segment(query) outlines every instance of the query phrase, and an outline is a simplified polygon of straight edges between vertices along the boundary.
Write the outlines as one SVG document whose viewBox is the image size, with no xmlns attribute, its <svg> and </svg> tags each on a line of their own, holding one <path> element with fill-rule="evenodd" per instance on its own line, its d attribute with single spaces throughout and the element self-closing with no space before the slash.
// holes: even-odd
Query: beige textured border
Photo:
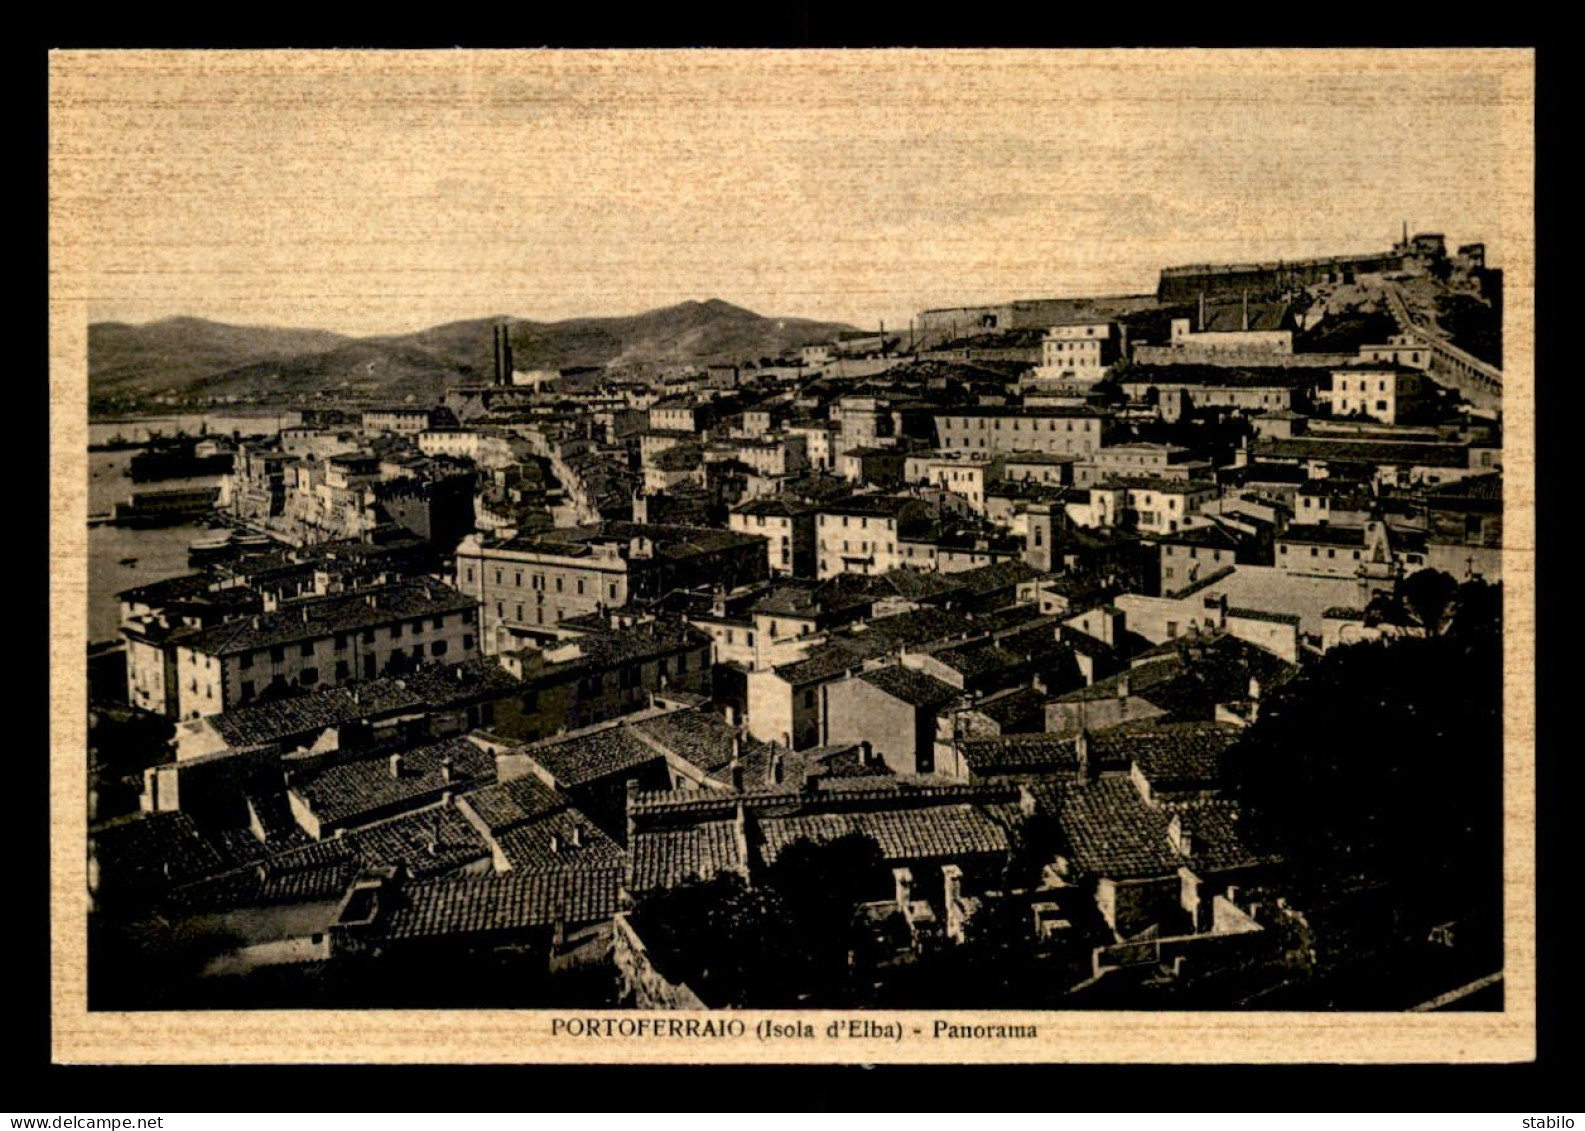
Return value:
<svg viewBox="0 0 1585 1131">
<path fill-rule="evenodd" d="M 90 76 L 107 87 L 164 53 L 62 52 L 52 56 L 51 211 L 51 607 L 53 1052 L 56 1061 L 72 1063 L 471 1062 L 741 1063 L 746 1062 L 1510 1062 L 1535 1057 L 1534 835 L 1534 708 L 1533 209 L 1534 59 L 1531 51 L 1328 51 L 1307 52 L 1151 52 L 1152 67 L 1252 66 L 1361 71 L 1465 68 L 1500 81 L 1503 133 L 1501 264 L 1506 272 L 1506 506 L 1507 728 L 1505 773 L 1507 929 L 1506 1012 L 1498 1014 L 877 1013 L 872 1019 L 900 1022 L 901 1040 L 826 1039 L 799 1041 L 551 1038 L 551 1023 L 561 1012 L 461 1011 L 90 1014 L 85 1010 L 85 710 L 87 438 L 85 346 L 92 290 L 96 217 L 62 203 L 63 151 L 92 145 L 91 123 L 58 97 L 61 78 Z M 958 1023 L 1021 1023 L 1039 1026 L 1038 1040 L 998 1041 L 931 1040 L 931 1025 L 938 1017 Z M 478 65 L 474 52 L 357 53 L 337 57 L 363 74 L 418 64 Z M 763 1017 L 810 1021 L 818 1032 L 850 1015 L 826 1012 L 770 1014 L 751 1011 L 737 1014 L 751 1032 Z M 668 52 L 643 52 L 622 59 L 623 68 L 666 64 Z M 909 53 L 909 66 L 929 66 L 935 53 Z M 1061 58 L 1095 60 L 1105 52 L 1068 52 Z"/>
</svg>

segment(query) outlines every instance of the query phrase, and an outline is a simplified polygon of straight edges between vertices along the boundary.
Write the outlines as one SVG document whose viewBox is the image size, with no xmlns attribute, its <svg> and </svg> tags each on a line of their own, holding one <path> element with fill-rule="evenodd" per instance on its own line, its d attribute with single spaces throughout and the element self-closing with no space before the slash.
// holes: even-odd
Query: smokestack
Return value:
<svg viewBox="0 0 1585 1131">
<path fill-rule="evenodd" d="M 1087 730 L 1081 729 L 1075 739 L 1075 751 L 1078 767 L 1078 776 L 1080 781 L 1088 781 L 1090 774 L 1090 761 L 1089 738 Z"/>
<path fill-rule="evenodd" d="M 784 778 L 784 769 L 782 755 L 778 752 L 772 755 L 770 765 L 770 773 L 772 784 L 780 786 L 783 782 Z"/>
<path fill-rule="evenodd" d="M 454 779 L 454 760 L 449 754 L 440 761 L 440 770 L 442 782 L 449 785 Z"/>
<path fill-rule="evenodd" d="M 1247 332 L 1250 329 L 1249 322 L 1248 291 L 1247 288 L 1242 291 L 1242 330 Z"/>
<path fill-rule="evenodd" d="M 1203 333 L 1205 330 L 1205 293 L 1203 289 L 1199 292 L 1198 319 L 1198 331 Z"/>
<path fill-rule="evenodd" d="M 389 762 L 389 771 L 390 775 L 393 779 L 397 779 L 401 778 L 403 771 L 403 758 L 400 753 L 390 755 Z"/>
<path fill-rule="evenodd" d="M 575 824 L 572 828 L 570 834 L 570 842 L 573 847 L 582 847 L 584 834 L 584 830 L 582 824 Z"/>
<path fill-rule="evenodd" d="M 730 769 L 731 784 L 734 792 L 741 793 L 744 789 L 744 770 L 741 762 L 734 758 L 731 764 Z"/>
</svg>

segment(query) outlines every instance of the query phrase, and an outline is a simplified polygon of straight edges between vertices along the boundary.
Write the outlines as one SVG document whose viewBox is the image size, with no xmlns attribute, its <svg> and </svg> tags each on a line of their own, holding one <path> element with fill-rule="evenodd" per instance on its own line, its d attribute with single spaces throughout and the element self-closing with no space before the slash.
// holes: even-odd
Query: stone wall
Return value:
<svg viewBox="0 0 1585 1131">
<path fill-rule="evenodd" d="M 639 1009 L 703 1009 L 708 1007 L 687 985 L 671 982 L 655 968 L 644 944 L 632 927 L 625 913 L 615 916 L 613 956 L 620 980 L 623 1000 L 631 997 L 632 1007 Z"/>
</svg>

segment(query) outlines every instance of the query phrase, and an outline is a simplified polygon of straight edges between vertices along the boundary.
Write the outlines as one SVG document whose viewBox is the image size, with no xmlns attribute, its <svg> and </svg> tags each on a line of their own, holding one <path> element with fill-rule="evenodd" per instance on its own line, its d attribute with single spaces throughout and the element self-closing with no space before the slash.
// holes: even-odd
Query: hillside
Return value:
<svg viewBox="0 0 1585 1131">
<path fill-rule="evenodd" d="M 492 367 L 492 324 L 510 323 L 516 368 L 523 369 L 647 362 L 698 363 L 757 359 L 829 339 L 849 325 L 768 317 L 718 300 L 682 303 L 632 316 L 578 319 L 549 323 L 498 317 L 448 323 L 408 335 L 350 338 L 322 331 L 233 326 L 185 317 L 137 326 L 120 323 L 92 324 L 89 335 L 90 395 L 97 402 L 113 397 L 295 395 L 326 391 L 388 399 L 431 399 L 449 385 L 486 378 Z"/>
<path fill-rule="evenodd" d="M 179 317 L 140 325 L 112 322 L 90 324 L 87 334 L 91 393 L 96 397 L 120 392 L 160 392 L 180 389 L 214 375 L 256 363 L 276 361 L 332 350 L 354 340 L 328 331 L 230 325 L 195 318 Z"/>
</svg>

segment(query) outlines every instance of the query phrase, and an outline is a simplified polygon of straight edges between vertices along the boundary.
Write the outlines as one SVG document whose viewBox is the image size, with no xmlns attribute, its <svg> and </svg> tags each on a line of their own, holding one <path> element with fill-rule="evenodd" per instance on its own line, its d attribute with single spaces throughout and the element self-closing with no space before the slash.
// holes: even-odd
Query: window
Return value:
<svg viewBox="0 0 1585 1131">
<path fill-rule="evenodd" d="M 609 584 L 609 597 L 614 602 L 617 598 L 617 592 L 618 586 L 614 583 Z"/>
<path fill-rule="evenodd" d="M 449 649 L 448 641 L 440 640 L 432 643 L 430 649 L 431 655 L 437 657 L 446 655 Z"/>
<path fill-rule="evenodd" d="M 363 630 L 361 637 L 363 643 L 370 644 L 374 643 L 375 639 L 375 630 L 372 628 Z"/>
<path fill-rule="evenodd" d="M 311 686 L 317 684 L 319 680 L 319 675 L 317 667 L 304 668 L 300 674 L 300 683 L 304 686 Z"/>
<path fill-rule="evenodd" d="M 466 569 L 466 581 L 470 583 L 474 580 L 474 571 L 471 566 Z"/>
<path fill-rule="evenodd" d="M 422 660 L 424 652 L 422 644 L 414 644 L 411 649 L 411 657 L 415 660 Z"/>
<path fill-rule="evenodd" d="M 560 593 L 563 592 L 563 578 L 559 576 L 555 578 L 556 588 L 556 592 Z"/>
<path fill-rule="evenodd" d="M 498 569 L 495 572 L 495 583 L 498 585 L 502 584 L 502 570 Z"/>
<path fill-rule="evenodd" d="M 522 581 L 522 575 L 521 571 L 516 571 L 514 575 L 514 586 L 521 589 Z"/>
<path fill-rule="evenodd" d="M 804 692 L 804 698 L 803 702 L 805 708 L 812 709 L 815 705 L 815 693 L 813 689 L 809 689 Z"/>
<path fill-rule="evenodd" d="M 240 658 L 238 667 L 242 670 L 248 670 L 252 668 L 253 664 L 253 657 L 251 653 L 245 653 Z"/>
<path fill-rule="evenodd" d="M 498 619 L 504 619 L 504 603 L 498 601 L 496 604 L 496 615 Z"/>
<path fill-rule="evenodd" d="M 280 663 L 284 661 L 284 647 L 280 646 L 275 646 L 270 649 L 271 658 L 273 662 Z"/>
<path fill-rule="evenodd" d="M 515 619 L 520 622 L 524 620 L 523 605 L 518 603 L 515 607 L 516 611 Z"/>
<path fill-rule="evenodd" d="M 340 633 L 335 636 L 334 645 L 336 651 L 345 651 L 348 645 L 348 635 L 344 633 Z"/>
<path fill-rule="evenodd" d="M 463 635 L 462 644 L 464 651 L 471 651 L 474 647 L 474 638 L 471 634 Z"/>
<path fill-rule="evenodd" d="M 1168 621 L 1166 626 L 1167 630 L 1167 634 L 1169 638 L 1176 638 L 1178 634 L 1178 623 L 1174 621 Z"/>
</svg>

